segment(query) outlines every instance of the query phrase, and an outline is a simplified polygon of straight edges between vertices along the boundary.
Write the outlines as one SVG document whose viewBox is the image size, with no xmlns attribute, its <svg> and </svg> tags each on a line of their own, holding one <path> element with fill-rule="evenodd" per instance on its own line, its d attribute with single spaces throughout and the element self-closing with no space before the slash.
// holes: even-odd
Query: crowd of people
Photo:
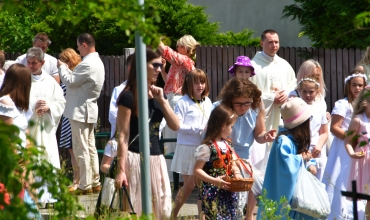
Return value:
<svg viewBox="0 0 370 220">
<path fill-rule="evenodd" d="M 115 184 L 117 188 L 126 187 L 135 212 L 142 214 L 142 200 L 141 172 L 150 172 L 153 214 L 158 219 L 174 219 L 193 190 L 197 187 L 198 197 L 197 203 L 200 219 L 254 219 L 253 212 L 258 204 L 257 220 L 262 217 L 265 204 L 257 203 L 263 191 L 266 198 L 278 202 L 284 197 L 291 202 L 302 166 L 319 181 L 325 184 L 327 196 L 330 203 L 330 213 L 327 219 L 353 219 L 352 201 L 342 196 L 340 192 L 350 190 L 352 180 L 356 180 L 358 191 L 368 194 L 369 175 L 370 89 L 367 85 L 370 51 L 369 47 L 363 58 L 345 79 L 344 97 L 336 102 L 333 111 L 328 110 L 325 100 L 326 90 L 322 68 L 318 62 L 311 59 L 303 62 L 296 74 L 288 62 L 277 55 L 280 43 L 278 33 L 270 29 L 263 32 L 261 36 L 262 51 L 256 53 L 252 61 L 248 56 L 239 55 L 228 71 L 232 77 L 221 90 L 216 101 L 208 98 L 211 87 L 207 74 L 203 70 L 195 68 L 194 56 L 196 46 L 200 44 L 189 34 L 179 39 L 175 51 L 161 42 L 157 49 L 147 49 L 146 54 L 149 116 L 139 116 L 136 57 L 131 54 L 127 59 L 128 79 L 113 89 L 109 111 L 109 120 L 111 124 L 111 138 L 107 144 L 100 167 L 101 172 L 108 173 L 113 159 L 117 158 Z M 83 33 L 77 37 L 77 46 L 79 53 L 70 48 L 62 50 L 59 60 L 45 53 L 51 42 L 46 33 L 39 33 L 34 38 L 32 47 L 23 55 L 6 65 L 4 53 L 0 53 L 0 64 L 3 69 L 0 73 L 0 121 L 18 126 L 23 147 L 28 147 L 27 134 L 34 138 L 37 144 L 45 147 L 44 158 L 57 169 L 61 168 L 57 145 L 70 151 L 73 173 L 73 181 L 69 188 L 70 194 L 83 195 L 101 192 L 98 155 L 95 144 L 94 125 L 97 121 L 98 111 L 97 101 L 104 82 L 104 66 L 95 48 L 95 40 L 91 34 Z M 183 184 L 172 203 L 171 187 L 165 158 L 159 144 L 160 137 L 177 139 L 170 171 L 182 174 Z M 150 171 L 141 171 L 140 166 L 139 117 L 148 117 L 150 149 Z M 249 192 L 232 192 L 227 178 L 243 179 L 254 177 L 254 183 Z M 37 190 L 43 193 L 37 202 L 43 204 L 56 202 L 45 185 Z M 359 216 L 370 220 L 370 203 L 358 200 Z M 316 219 L 306 213 L 292 210 L 282 219 Z M 165 80 L 164 89 L 155 85 L 159 75 Z M 123 211 L 131 211 L 124 198 Z M 56 132 L 60 123 L 61 133 L 59 141 Z M 167 63 L 171 65 L 167 74 L 165 67 Z M 276 213 L 285 207 L 280 205 Z M 34 181 L 42 181 L 36 176 Z"/>
</svg>

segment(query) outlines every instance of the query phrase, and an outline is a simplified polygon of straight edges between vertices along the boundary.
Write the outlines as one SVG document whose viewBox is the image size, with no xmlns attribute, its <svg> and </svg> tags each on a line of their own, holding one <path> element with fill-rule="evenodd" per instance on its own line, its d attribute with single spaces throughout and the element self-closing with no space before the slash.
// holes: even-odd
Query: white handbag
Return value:
<svg viewBox="0 0 370 220">
<path fill-rule="evenodd" d="M 101 200 L 101 205 L 106 205 L 104 206 L 110 207 L 113 197 L 118 198 L 119 198 L 118 193 L 115 186 L 115 179 L 109 178 L 110 177 L 105 177 L 102 189 Z M 119 199 L 115 199 L 113 202 L 112 207 L 114 209 L 119 209 Z M 113 195 L 116 194 L 115 196 Z"/>
<path fill-rule="evenodd" d="M 309 172 L 306 169 L 303 162 L 299 172 L 296 185 L 294 190 L 293 195 L 291 202 L 291 209 L 298 212 L 311 216 L 315 218 L 323 219 L 327 219 L 328 215 L 329 215 L 331 210 L 328 195 L 325 189 L 325 185 L 321 182 L 313 175 Z"/>
</svg>

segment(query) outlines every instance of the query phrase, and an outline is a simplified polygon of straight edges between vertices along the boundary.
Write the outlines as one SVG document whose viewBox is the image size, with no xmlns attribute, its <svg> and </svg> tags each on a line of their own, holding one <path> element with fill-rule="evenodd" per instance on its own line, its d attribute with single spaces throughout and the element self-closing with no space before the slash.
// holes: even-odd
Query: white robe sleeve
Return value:
<svg viewBox="0 0 370 220">
<path fill-rule="evenodd" d="M 64 111 L 66 100 L 65 100 L 62 88 L 56 83 L 54 84 L 53 85 L 53 98 L 51 103 L 48 103 L 49 108 L 50 110 L 47 114 L 51 124 L 54 126 L 58 125 L 59 122 L 62 115 Z"/>
</svg>

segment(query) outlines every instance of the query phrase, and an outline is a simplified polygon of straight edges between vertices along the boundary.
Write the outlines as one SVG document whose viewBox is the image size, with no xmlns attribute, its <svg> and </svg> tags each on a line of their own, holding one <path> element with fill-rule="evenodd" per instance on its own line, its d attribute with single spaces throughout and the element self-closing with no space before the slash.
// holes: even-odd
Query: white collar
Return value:
<svg viewBox="0 0 370 220">
<path fill-rule="evenodd" d="M 85 60 L 87 57 L 92 56 L 98 55 L 98 53 L 97 52 L 93 52 L 91 53 L 90 53 L 85 56 L 84 56 L 82 60 Z"/>
<path fill-rule="evenodd" d="M 268 55 L 263 51 L 262 50 L 261 54 L 266 60 L 270 62 L 274 61 L 275 56 L 272 57 Z"/>
</svg>

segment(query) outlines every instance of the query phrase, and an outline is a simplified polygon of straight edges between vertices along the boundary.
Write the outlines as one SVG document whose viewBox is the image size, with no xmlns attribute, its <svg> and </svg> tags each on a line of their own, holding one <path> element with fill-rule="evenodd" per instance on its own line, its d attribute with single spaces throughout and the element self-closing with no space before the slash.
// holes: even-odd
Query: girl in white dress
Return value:
<svg viewBox="0 0 370 220">
<path fill-rule="evenodd" d="M 21 64 L 13 64 L 7 71 L 3 84 L 0 90 L 0 120 L 8 124 L 16 125 L 19 129 L 19 138 L 22 140 L 21 147 L 25 148 L 27 147 L 26 136 L 26 132 L 28 125 L 28 120 L 32 113 L 28 111 L 29 109 L 29 101 L 31 85 L 31 73 L 28 68 Z M 25 180 L 23 182 L 24 197 L 23 198 L 25 203 L 31 206 L 31 208 L 35 210 L 35 212 L 30 212 L 27 216 L 31 219 L 42 219 L 40 214 L 38 213 L 36 205 L 34 201 L 36 197 L 36 195 L 29 193 L 29 183 Z M 30 175 L 29 178 L 24 179 L 32 179 Z"/>
<path fill-rule="evenodd" d="M 317 108 L 317 111 L 314 111 L 314 114 L 311 116 L 310 125 L 311 140 L 309 149 L 311 153 L 313 158 L 306 165 L 308 170 L 313 174 L 321 181 L 322 179 L 327 160 L 326 151 L 326 143 L 328 136 L 328 122 L 326 118 L 326 112 L 320 108 L 318 102 L 315 103 L 316 98 L 320 87 L 320 84 L 316 81 L 314 77 L 307 77 L 300 80 L 297 86 L 297 90 L 300 96 L 307 104 Z"/>
<path fill-rule="evenodd" d="M 337 101 L 332 112 L 332 121 L 330 130 L 334 136 L 327 163 L 322 181 L 326 186 L 326 191 L 328 192 L 329 200 L 331 204 L 331 212 L 328 219 L 342 219 L 353 218 L 352 202 L 347 200 L 346 198 L 341 195 L 341 191 L 347 191 L 347 186 L 351 162 L 351 160 L 345 148 L 344 141 L 348 127 L 352 117 L 353 111 L 353 104 L 360 92 L 366 84 L 367 79 L 365 75 L 361 74 L 357 71 L 353 71 L 345 80 L 345 85 L 344 92 L 345 98 Z M 362 202 L 358 202 L 358 210 L 364 210 L 364 205 Z"/>
<path fill-rule="evenodd" d="M 212 103 L 208 97 L 209 92 L 210 90 L 207 76 L 200 68 L 192 71 L 187 75 L 186 75 L 184 83 L 182 87 L 182 93 L 183 97 L 179 100 L 175 109 L 175 113 L 180 122 L 180 129 L 178 130 L 177 141 L 177 145 L 171 167 L 171 171 L 179 173 L 183 175 L 184 183 L 183 187 L 178 192 L 175 201 L 175 205 L 172 214 L 173 217 L 177 217 L 178 212 L 195 187 L 195 179 L 193 173 L 195 161 L 194 155 L 197 147 L 202 143 L 202 134 L 206 126 L 211 111 L 213 107 Z"/>
</svg>

